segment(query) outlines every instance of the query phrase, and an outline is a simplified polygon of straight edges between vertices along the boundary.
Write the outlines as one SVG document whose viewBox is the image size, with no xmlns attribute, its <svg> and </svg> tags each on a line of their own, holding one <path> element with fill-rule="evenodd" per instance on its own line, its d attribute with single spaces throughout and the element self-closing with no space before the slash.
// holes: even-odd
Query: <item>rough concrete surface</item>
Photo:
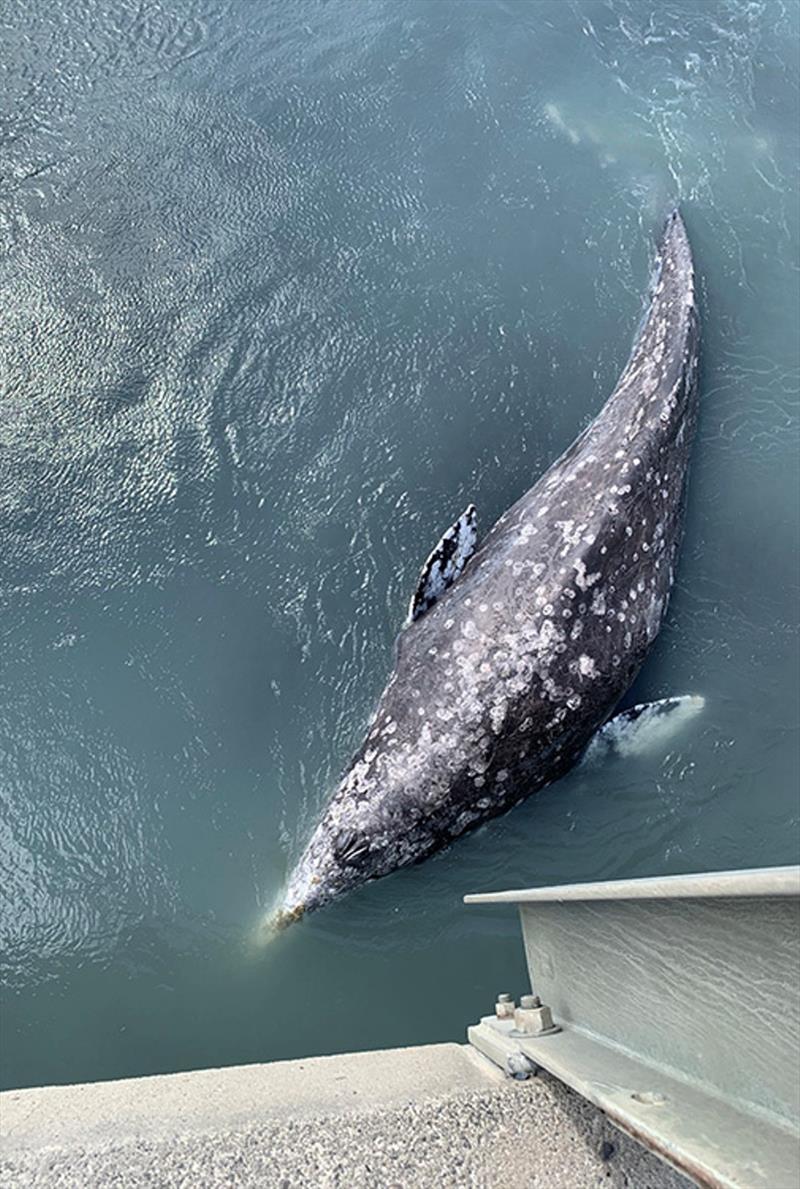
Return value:
<svg viewBox="0 0 800 1189">
<path fill-rule="evenodd" d="M 438 1045 L 76 1086 L 13 1091 L 0 1095 L 1 1182 L 5 1189 L 20 1187 L 168 1186 L 205 1187 L 259 1186 L 292 1189 L 301 1186 L 383 1189 L 407 1187 L 514 1189 L 686 1189 L 689 1183 L 615 1128 L 600 1112 L 546 1074 L 522 1083 L 509 1080 L 466 1046 Z"/>
</svg>

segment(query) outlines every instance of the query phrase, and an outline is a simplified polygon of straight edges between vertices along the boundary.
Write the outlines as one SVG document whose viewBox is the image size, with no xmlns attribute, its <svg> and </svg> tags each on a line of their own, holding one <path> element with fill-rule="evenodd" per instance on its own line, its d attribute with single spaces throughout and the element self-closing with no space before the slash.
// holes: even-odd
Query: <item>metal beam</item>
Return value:
<svg viewBox="0 0 800 1189">
<path fill-rule="evenodd" d="M 469 1030 L 469 1040 L 504 1068 L 520 1054 L 550 1071 L 607 1112 L 622 1127 L 702 1185 L 740 1189 L 795 1189 L 800 1177 L 800 868 L 776 868 L 524 890 L 466 897 L 468 904 L 519 904 L 531 986 L 561 1029 L 538 1037 L 526 1034 L 523 1015 L 510 1019 L 506 1004 Z"/>
<path fill-rule="evenodd" d="M 784 866 L 779 867 L 598 882 L 466 895 L 463 901 L 468 904 L 491 903 L 536 903 L 593 900 L 656 899 L 781 896 L 800 897 L 800 866 Z"/>
</svg>

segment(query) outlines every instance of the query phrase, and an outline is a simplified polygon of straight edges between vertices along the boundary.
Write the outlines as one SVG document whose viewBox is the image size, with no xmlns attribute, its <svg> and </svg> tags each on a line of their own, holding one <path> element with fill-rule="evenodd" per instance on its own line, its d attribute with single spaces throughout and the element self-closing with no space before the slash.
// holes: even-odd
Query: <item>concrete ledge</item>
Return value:
<svg viewBox="0 0 800 1189">
<path fill-rule="evenodd" d="M 334 1116 L 402 1105 L 415 1099 L 435 1097 L 458 1090 L 483 1089 L 502 1080 L 502 1073 L 468 1046 L 445 1044 L 330 1056 L 113 1081 L 10 1091 L 0 1094 L 0 1139 L 4 1153 L 62 1147 L 219 1132 L 258 1120 L 294 1120 L 315 1116 Z"/>
<path fill-rule="evenodd" d="M 469 1186 L 510 1189 L 585 1189 L 601 1185 L 616 1189 L 684 1189 L 689 1183 L 612 1126 L 601 1113 L 547 1075 L 522 1083 L 509 1081 L 468 1046 L 446 1044 L 85 1085 L 13 1091 L 0 1095 L 1 1182 L 5 1189 L 26 1186 L 193 1186 L 265 1186 L 418 1187 Z"/>
</svg>

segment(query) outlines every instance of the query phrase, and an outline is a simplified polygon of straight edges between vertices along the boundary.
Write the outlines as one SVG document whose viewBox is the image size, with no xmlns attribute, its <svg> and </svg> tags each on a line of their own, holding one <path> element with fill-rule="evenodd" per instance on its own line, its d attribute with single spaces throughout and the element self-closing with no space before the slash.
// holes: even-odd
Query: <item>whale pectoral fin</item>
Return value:
<svg viewBox="0 0 800 1189">
<path fill-rule="evenodd" d="M 408 622 L 412 622 L 422 616 L 453 583 L 463 571 L 477 544 L 477 513 L 474 505 L 470 504 L 457 520 L 444 534 L 427 559 L 422 569 L 417 587 L 409 605 Z"/>
<path fill-rule="evenodd" d="M 691 719 L 695 717 L 705 706 L 705 698 L 695 695 L 684 695 L 636 705 L 618 714 L 602 726 L 594 735 L 584 753 L 582 763 L 592 763 L 612 755 L 624 757 L 643 754 L 660 748 Z"/>
</svg>

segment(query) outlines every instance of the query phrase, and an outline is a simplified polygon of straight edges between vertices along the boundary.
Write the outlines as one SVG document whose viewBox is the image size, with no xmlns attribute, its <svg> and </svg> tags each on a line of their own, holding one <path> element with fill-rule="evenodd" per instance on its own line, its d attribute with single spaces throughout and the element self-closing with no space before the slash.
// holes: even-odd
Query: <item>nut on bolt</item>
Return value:
<svg viewBox="0 0 800 1189">
<path fill-rule="evenodd" d="M 526 1035 L 537 1036 L 561 1030 L 554 1024 L 550 1007 L 542 1004 L 539 995 L 530 994 L 521 996 L 520 1007 L 514 1011 L 514 1022 L 516 1032 Z"/>
<path fill-rule="evenodd" d="M 513 1019 L 515 1014 L 515 1002 L 512 996 L 507 993 L 499 993 L 495 1005 L 495 1014 L 497 1019 Z"/>
</svg>

